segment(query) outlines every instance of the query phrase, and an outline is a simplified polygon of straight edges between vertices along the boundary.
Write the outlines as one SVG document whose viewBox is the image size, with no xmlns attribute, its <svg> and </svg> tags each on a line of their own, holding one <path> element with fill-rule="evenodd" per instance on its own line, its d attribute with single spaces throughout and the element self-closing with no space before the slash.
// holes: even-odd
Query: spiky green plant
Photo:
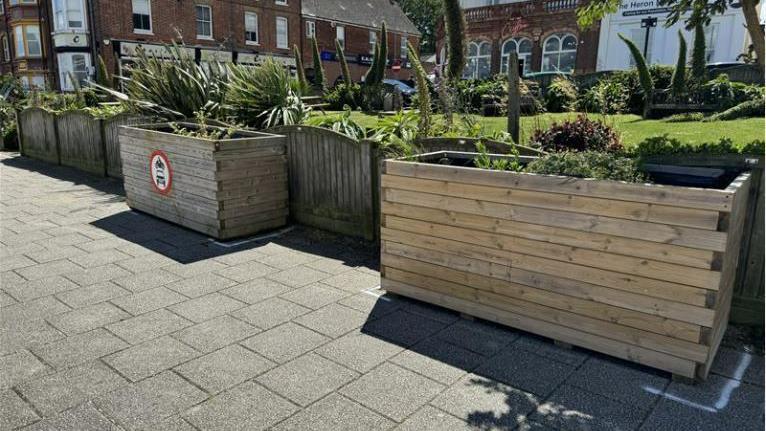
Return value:
<svg viewBox="0 0 766 431">
<path fill-rule="evenodd" d="M 447 78 L 451 80 L 456 80 L 461 78 L 464 70 L 466 49 L 465 38 L 465 33 L 466 25 L 464 15 L 459 0 L 444 0 L 444 13 L 445 27 L 447 39 L 447 55 L 448 61 Z"/>
<path fill-rule="evenodd" d="M 654 84 L 646 60 L 640 50 L 633 41 L 621 34 L 618 35 L 628 47 L 634 59 L 638 73 L 641 86 L 644 93 L 644 118 L 648 115 L 650 105 L 654 90 Z"/>
<path fill-rule="evenodd" d="M 408 55 L 413 67 L 415 74 L 416 82 L 416 86 L 418 93 L 419 119 L 419 134 L 422 136 L 429 136 L 431 127 L 431 108 L 430 91 L 428 85 L 427 75 L 419 59 L 418 53 L 409 41 L 407 43 Z"/>
<path fill-rule="evenodd" d="M 112 82 L 112 78 L 108 72 L 108 71 L 103 58 L 101 55 L 98 55 L 97 72 L 96 82 L 103 87 L 112 88 L 113 84 Z"/>
<path fill-rule="evenodd" d="M 345 54 L 343 47 L 340 42 L 337 38 L 335 41 L 336 47 L 336 55 L 340 63 L 342 76 L 344 82 L 348 85 L 352 84 L 353 82 Z"/>
<path fill-rule="evenodd" d="M 376 76 L 376 83 L 382 82 L 385 78 L 385 73 L 387 64 L 388 54 L 388 35 L 386 23 L 382 22 L 380 34 L 379 50 L 377 67 Z"/>
<path fill-rule="evenodd" d="M 686 92 L 686 68 L 687 46 L 686 41 L 681 30 L 678 31 L 679 45 L 679 52 L 676 66 L 671 79 L 671 94 L 678 100 Z"/>
<path fill-rule="evenodd" d="M 309 85 L 306 76 L 302 58 L 302 54 L 300 50 L 297 45 L 293 45 L 293 53 L 295 60 L 296 64 L 297 76 L 300 86 L 302 93 L 309 89 Z"/>
<path fill-rule="evenodd" d="M 691 63 L 691 74 L 693 79 L 699 83 L 703 83 L 706 79 L 706 44 L 704 30 L 703 24 L 699 23 L 694 28 L 694 35 L 692 56 Z"/>
<path fill-rule="evenodd" d="M 313 85 L 319 90 L 324 91 L 326 88 L 326 80 L 322 62 L 319 49 L 318 44 L 316 37 L 311 37 L 312 49 L 312 54 L 314 73 Z"/>
<path fill-rule="evenodd" d="M 367 86 L 371 86 L 375 85 L 378 81 L 377 73 L 379 69 L 378 66 L 380 54 L 380 45 L 376 42 L 373 49 L 373 59 L 371 64 L 365 76 L 364 83 Z"/>
</svg>

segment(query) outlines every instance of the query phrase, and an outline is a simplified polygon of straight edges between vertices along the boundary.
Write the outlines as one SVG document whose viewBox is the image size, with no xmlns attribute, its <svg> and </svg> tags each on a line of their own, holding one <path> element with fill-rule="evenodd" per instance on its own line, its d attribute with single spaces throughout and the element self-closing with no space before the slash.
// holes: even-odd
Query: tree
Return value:
<svg viewBox="0 0 766 431">
<path fill-rule="evenodd" d="M 313 83 L 315 87 L 323 91 L 326 89 L 326 81 L 319 49 L 317 40 L 314 36 L 311 40 L 312 42 L 313 60 L 314 76 Z"/>
<path fill-rule="evenodd" d="M 465 31 L 466 25 L 464 15 L 459 0 L 444 0 L 444 15 L 447 45 L 447 57 L 448 61 L 447 80 L 456 80 L 461 78 L 464 70 L 466 49 L 465 38 Z"/>
<path fill-rule="evenodd" d="M 691 75 L 696 82 L 700 84 L 704 83 L 706 76 L 706 44 L 704 30 L 703 26 L 701 24 L 697 24 L 694 28 L 694 35 L 692 56 L 691 63 Z"/>
<path fill-rule="evenodd" d="M 645 59 L 640 49 L 636 46 L 634 42 L 621 34 L 617 34 L 627 46 L 635 61 L 641 86 L 644 93 L 644 112 L 643 116 L 648 117 L 649 109 L 654 90 L 654 85 L 652 77 Z"/>
<path fill-rule="evenodd" d="M 412 63 L 416 79 L 416 86 L 418 93 L 419 121 L 419 134 L 422 136 L 429 136 L 431 127 L 431 108 L 430 91 L 428 85 L 427 75 L 419 59 L 418 53 L 408 40 L 407 45 L 409 57 Z"/>
<path fill-rule="evenodd" d="M 293 52 L 296 64 L 296 68 L 299 82 L 301 90 L 304 91 L 308 89 L 308 82 L 306 77 L 302 59 L 302 55 L 297 45 L 294 45 Z"/>
<path fill-rule="evenodd" d="M 679 45 L 679 50 L 677 62 L 671 80 L 671 90 L 672 94 L 677 100 L 685 93 L 686 87 L 686 69 L 687 47 L 686 41 L 681 30 L 678 31 Z"/>
<path fill-rule="evenodd" d="M 436 45 L 436 35 L 435 31 L 439 20 L 443 14 L 443 5 L 442 0 L 398 0 L 400 7 L 421 33 L 420 48 L 420 53 L 434 53 Z"/>
<path fill-rule="evenodd" d="M 670 8 L 666 26 L 671 26 L 680 21 L 684 22 L 686 28 L 690 30 L 699 25 L 708 26 L 712 17 L 724 13 L 728 8 L 740 4 L 745 20 L 747 29 L 752 41 L 758 64 L 764 67 L 764 51 L 766 44 L 764 40 L 764 31 L 760 24 L 756 8 L 760 0 L 743 0 L 739 1 L 729 0 L 659 0 L 657 5 Z M 585 29 L 608 14 L 617 12 L 622 0 L 592 0 L 578 8 L 577 12 L 579 25 Z"/>
<path fill-rule="evenodd" d="M 342 76 L 345 84 L 349 85 L 353 83 L 351 75 L 345 55 L 345 53 L 340 41 L 341 40 L 336 39 L 336 55 L 340 63 Z"/>
</svg>

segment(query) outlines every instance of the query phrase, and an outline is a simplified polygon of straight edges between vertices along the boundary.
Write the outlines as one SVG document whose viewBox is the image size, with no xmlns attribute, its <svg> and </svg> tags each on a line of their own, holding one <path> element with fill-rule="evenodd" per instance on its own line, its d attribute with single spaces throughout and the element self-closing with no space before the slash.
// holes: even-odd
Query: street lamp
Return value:
<svg viewBox="0 0 766 431">
<path fill-rule="evenodd" d="M 645 60 L 648 52 L 648 47 L 650 32 L 652 28 L 657 26 L 658 19 L 650 16 L 641 20 L 641 28 L 646 28 L 645 36 L 643 53 Z M 648 58 L 646 62 L 649 62 Z"/>
</svg>

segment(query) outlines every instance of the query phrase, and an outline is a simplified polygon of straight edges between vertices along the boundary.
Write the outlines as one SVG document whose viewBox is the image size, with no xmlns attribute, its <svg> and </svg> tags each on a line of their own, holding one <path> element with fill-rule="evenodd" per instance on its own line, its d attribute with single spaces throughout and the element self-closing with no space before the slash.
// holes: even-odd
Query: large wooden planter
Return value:
<svg viewBox="0 0 766 431">
<path fill-rule="evenodd" d="M 664 370 L 685 377 L 706 377 L 727 325 L 750 178 L 748 173 L 737 176 L 725 189 L 704 189 L 614 182 L 477 169 L 422 162 L 452 156 L 447 152 L 422 155 L 417 161 L 386 160 L 382 177 L 381 273 L 383 289 L 558 340 Z"/>
<path fill-rule="evenodd" d="M 288 213 L 288 190 L 285 137 L 277 135 L 239 130 L 232 139 L 210 140 L 182 136 L 171 133 L 167 123 L 132 127 L 122 126 L 119 133 L 122 169 L 128 206 L 219 239 L 228 239 L 252 234 L 285 225 Z M 193 124 L 181 123 L 187 129 L 198 127 Z M 156 167 L 153 174 L 150 165 Z"/>
</svg>

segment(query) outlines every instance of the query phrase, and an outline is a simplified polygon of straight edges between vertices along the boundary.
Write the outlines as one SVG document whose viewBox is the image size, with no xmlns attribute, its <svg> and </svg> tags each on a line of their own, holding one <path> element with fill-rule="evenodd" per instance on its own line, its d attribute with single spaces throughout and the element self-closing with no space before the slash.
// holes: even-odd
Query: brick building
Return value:
<svg viewBox="0 0 766 431">
<path fill-rule="evenodd" d="M 53 65 L 48 54 L 51 49 L 49 42 L 45 35 L 49 34 L 47 9 L 44 0 L 6 0 L 0 0 L 0 13 L 2 17 L 0 24 L 0 72 L 4 75 L 11 74 L 18 77 L 24 86 L 45 88 L 51 81 L 52 77 L 51 72 Z"/>
<path fill-rule="evenodd" d="M 599 24 L 584 32 L 577 26 L 576 9 L 580 0 L 530 0 L 526 1 L 506 0 L 462 0 L 466 22 L 467 64 L 464 76 L 477 78 L 486 77 L 506 71 L 508 55 L 516 50 L 523 65 L 525 74 L 536 72 L 564 72 L 585 73 L 595 71 L 599 40 Z M 445 57 L 444 26 L 442 22 L 437 30 L 437 62 L 443 65 Z"/>
<path fill-rule="evenodd" d="M 327 79 L 331 85 L 341 75 L 340 66 L 337 58 L 335 43 L 336 37 L 343 44 L 350 71 L 354 80 L 361 81 L 369 68 L 375 43 L 380 37 L 380 27 L 384 20 L 388 26 L 388 66 L 385 77 L 396 79 L 409 79 L 412 74 L 411 65 L 407 58 L 406 41 L 410 41 L 415 47 L 419 46 L 420 33 L 414 25 L 395 2 L 391 0 L 368 0 L 364 1 L 334 0 L 302 0 L 303 39 L 301 45 L 304 64 L 308 75 L 313 75 L 311 38 L 316 36 Z"/>
</svg>

